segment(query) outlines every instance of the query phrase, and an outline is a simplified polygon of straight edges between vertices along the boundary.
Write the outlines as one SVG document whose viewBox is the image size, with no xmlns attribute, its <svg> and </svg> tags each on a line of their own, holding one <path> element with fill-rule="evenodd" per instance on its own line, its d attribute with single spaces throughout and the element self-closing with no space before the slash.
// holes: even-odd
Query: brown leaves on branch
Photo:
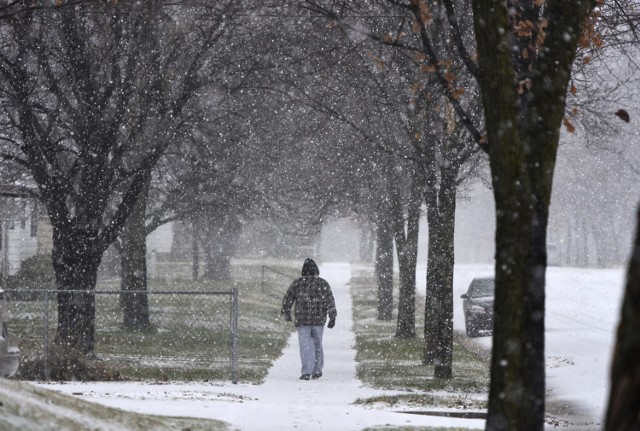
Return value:
<svg viewBox="0 0 640 431">
<path fill-rule="evenodd" d="M 463 87 L 459 87 L 454 89 L 451 91 L 451 97 L 456 100 L 457 100 L 464 94 L 465 90 L 465 88 Z"/>
<path fill-rule="evenodd" d="M 568 132 L 570 133 L 574 133 L 575 131 L 575 126 L 570 122 L 568 118 L 565 117 L 563 120 L 563 124 Z"/>
<path fill-rule="evenodd" d="M 597 22 L 601 17 L 601 12 L 595 9 L 591 14 L 586 17 L 582 32 L 579 39 L 579 46 L 584 49 L 591 47 L 598 49 L 602 48 L 604 44 L 601 34 L 596 27 Z"/>
<path fill-rule="evenodd" d="M 454 83 L 456 79 L 456 75 L 451 71 L 447 71 L 444 76 L 450 87 L 453 83 Z"/>
<path fill-rule="evenodd" d="M 400 42 L 404 36 L 407 34 L 401 31 L 399 31 L 394 35 L 393 33 L 389 32 L 386 33 L 383 39 L 385 43 L 390 44 Z"/>
<path fill-rule="evenodd" d="M 367 54 L 368 57 L 373 60 L 376 65 L 381 69 L 383 69 L 385 65 L 385 61 L 375 55 L 370 51 L 368 51 Z"/>
<path fill-rule="evenodd" d="M 546 36 L 546 30 L 548 26 L 548 21 L 544 18 L 534 21 L 527 19 L 521 19 L 516 22 L 512 29 L 512 31 L 516 37 L 522 40 L 528 40 L 527 45 L 522 50 L 520 54 L 522 58 L 527 61 L 534 57 L 539 50 L 543 47 Z"/>
<path fill-rule="evenodd" d="M 433 18 L 433 14 L 432 14 L 428 5 L 427 4 L 426 0 L 411 0 L 411 5 L 417 9 L 416 16 L 417 20 L 423 25 L 425 26 L 431 23 Z"/>
<path fill-rule="evenodd" d="M 522 37 L 531 37 L 536 26 L 532 21 L 528 20 L 522 20 L 515 25 L 513 29 L 517 36 Z"/>
<path fill-rule="evenodd" d="M 437 69 L 434 65 L 430 64 L 425 64 L 427 65 L 422 65 L 420 68 L 421 71 L 425 73 L 434 73 L 438 70 Z"/>
</svg>

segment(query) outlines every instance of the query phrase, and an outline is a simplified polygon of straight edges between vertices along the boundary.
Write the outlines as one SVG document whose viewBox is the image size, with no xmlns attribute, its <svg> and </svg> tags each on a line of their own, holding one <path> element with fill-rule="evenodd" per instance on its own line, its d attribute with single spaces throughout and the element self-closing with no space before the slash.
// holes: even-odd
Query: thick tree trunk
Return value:
<svg viewBox="0 0 640 431">
<path fill-rule="evenodd" d="M 58 292 L 58 324 L 56 333 L 55 342 L 67 349 L 73 349 L 85 354 L 90 354 L 94 351 L 95 339 L 95 319 L 96 313 L 95 296 L 91 291 L 95 290 L 98 268 L 101 256 L 94 251 L 91 246 L 84 241 L 84 237 L 80 236 L 63 235 L 54 228 L 54 239 L 52 257 L 58 290 L 73 290 L 79 293 Z"/>
<path fill-rule="evenodd" d="M 123 292 L 120 297 L 120 302 L 123 312 L 123 327 L 130 329 L 146 329 L 150 324 L 148 297 L 146 293 L 124 293 L 128 291 L 147 291 L 146 230 L 145 221 L 147 186 L 140 196 L 133 208 L 121 234 L 121 288 Z"/>
<path fill-rule="evenodd" d="M 377 284 L 378 310 L 378 320 L 391 320 L 393 312 L 393 235 L 391 229 L 390 223 L 385 223 L 385 220 L 379 220 L 376 229 L 376 249 L 375 272 Z"/>
<path fill-rule="evenodd" d="M 532 207 L 529 196 L 521 195 L 515 200 L 521 204 L 506 201 L 503 191 L 496 191 L 497 196 L 496 263 L 496 287 L 494 312 L 495 316 L 491 367 L 492 371 L 490 389 L 488 429 L 510 430 L 541 429 L 544 419 L 545 376 L 544 371 L 544 283 L 546 262 L 536 262 L 541 246 L 544 251 L 546 224 L 545 216 L 537 217 L 524 207 Z M 534 219 L 539 227 L 533 230 Z M 518 220 L 513 219 L 517 211 Z M 516 190 L 508 192 L 513 196 Z"/>
<path fill-rule="evenodd" d="M 521 54 L 519 34 L 511 26 L 524 23 L 527 16 L 513 15 L 505 2 L 494 0 L 473 0 L 474 22 L 480 69 L 479 79 L 484 109 L 489 154 L 496 207 L 496 284 L 490 394 L 486 430 L 543 430 L 544 424 L 545 387 L 544 362 L 544 339 L 546 240 L 549 204 L 561 123 L 564 113 L 566 92 L 579 35 L 586 16 L 594 3 L 590 0 L 547 1 L 543 10 L 533 10 L 539 6 L 531 2 L 514 2 L 526 12 L 534 11 L 532 30 L 544 33 L 544 46 L 532 52 L 536 54 L 535 61 Z M 518 87 L 523 72 L 529 82 L 528 86 Z M 529 65 L 525 68 L 516 68 L 523 62 Z"/>
<path fill-rule="evenodd" d="M 640 207 L 637 216 L 636 239 L 628 267 L 625 292 L 621 309 L 621 314 L 611 368 L 611 387 L 605 425 L 605 431 L 632 430 L 640 429 L 640 339 L 638 335 L 640 331 Z"/>
<path fill-rule="evenodd" d="M 432 205 L 427 211 L 429 228 L 428 237 L 427 290 L 425 301 L 425 317 L 423 363 L 434 365 L 434 378 L 450 378 L 452 374 L 453 352 L 453 280 L 454 258 L 454 240 L 456 197 L 455 179 L 457 175 L 457 169 L 445 169 L 442 176 L 439 197 L 439 204 L 437 208 Z"/>
</svg>

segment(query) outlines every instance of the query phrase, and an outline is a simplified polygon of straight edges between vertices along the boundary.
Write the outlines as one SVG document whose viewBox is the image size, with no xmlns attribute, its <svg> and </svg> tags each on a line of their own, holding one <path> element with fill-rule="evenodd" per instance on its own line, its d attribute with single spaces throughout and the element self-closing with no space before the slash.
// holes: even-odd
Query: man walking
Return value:
<svg viewBox="0 0 640 431">
<path fill-rule="evenodd" d="M 309 258 L 303 263 L 302 276 L 296 279 L 289 287 L 284 297 L 281 315 L 286 321 L 291 321 L 291 308 L 295 302 L 294 322 L 298 333 L 302 370 L 300 379 L 305 380 L 321 378 L 324 361 L 322 342 L 324 325 L 328 314 L 329 318 L 328 328 L 333 328 L 337 314 L 333 294 L 327 281 L 319 277 L 319 270 L 317 264 Z"/>
</svg>

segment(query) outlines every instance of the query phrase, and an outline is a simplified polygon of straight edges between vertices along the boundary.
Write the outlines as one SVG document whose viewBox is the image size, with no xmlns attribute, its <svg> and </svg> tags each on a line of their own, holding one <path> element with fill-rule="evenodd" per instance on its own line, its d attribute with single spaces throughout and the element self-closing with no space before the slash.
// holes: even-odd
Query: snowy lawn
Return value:
<svg viewBox="0 0 640 431">
<path fill-rule="evenodd" d="M 325 330 L 325 369 L 321 380 L 299 381 L 300 363 L 296 334 L 292 334 L 282 356 L 273 364 L 264 383 L 259 385 L 244 383 L 233 385 L 227 382 L 154 383 L 126 382 L 46 384 L 44 386 L 109 406 L 143 413 L 220 419 L 242 430 L 304 429 L 309 430 L 359 430 L 378 427 L 421 427 L 426 430 L 441 427 L 481 429 L 484 421 L 480 419 L 463 419 L 399 413 L 407 407 L 390 408 L 371 405 L 355 405 L 356 400 L 395 394 L 399 391 L 380 391 L 365 386 L 356 376 L 356 370 L 350 289 L 347 284 L 351 275 L 350 266 L 346 264 L 327 264 L 320 267 L 321 275 L 330 282 L 336 299 L 338 316 L 335 329 Z"/>
<path fill-rule="evenodd" d="M 97 295 L 96 355 L 100 360 L 96 365 L 95 374 L 102 375 L 102 379 L 185 380 L 221 380 L 230 378 L 230 326 L 229 317 L 230 297 L 225 295 L 149 295 L 149 303 L 151 327 L 145 330 L 133 331 L 122 328 L 122 310 L 119 304 L 119 295 Z M 260 266 L 236 265 L 233 273 L 241 305 L 239 323 L 241 355 L 238 359 L 241 380 L 257 383 L 263 381 L 274 359 L 280 355 L 292 329 L 278 319 L 282 284 L 288 285 L 290 279 L 266 276 L 263 283 Z M 22 377 L 26 379 L 42 378 L 43 370 L 40 359 L 42 355 L 43 313 L 43 301 L 15 301 L 10 304 L 12 308 L 11 330 L 20 338 L 23 355 Z M 157 278 L 150 281 L 149 291 L 196 292 L 230 291 L 232 284 L 208 281 L 191 282 L 177 264 L 172 264 L 178 277 L 173 279 Z M 49 336 L 50 343 L 54 338 L 56 313 L 55 302 L 51 300 L 49 312 L 51 318 Z M 119 282 L 103 281 L 98 285 L 97 290 L 116 291 L 120 289 Z M 292 268 L 280 265 L 278 270 L 292 272 Z M 95 378 L 82 377 L 91 381 Z"/>
<path fill-rule="evenodd" d="M 54 430 L 77 431 L 95 430 L 106 431 L 146 431 L 150 430 L 159 431 L 187 430 L 198 431 L 221 431 L 230 429 L 228 424 L 213 420 L 136 414 L 124 410 L 105 407 L 101 405 L 84 401 L 75 396 L 70 396 L 22 382 L 0 378 L 0 430 L 8 430 L 49 431 Z"/>
<path fill-rule="evenodd" d="M 363 382 L 376 388 L 403 391 L 396 395 L 362 400 L 363 404 L 378 403 L 394 407 L 405 405 L 423 412 L 437 410 L 458 414 L 473 411 L 478 412 L 486 407 L 489 370 L 487 361 L 467 347 L 460 335 L 456 334 L 454 342 L 453 379 L 433 379 L 433 366 L 424 366 L 422 362 L 423 340 L 422 335 L 412 339 L 401 339 L 394 337 L 396 326 L 396 320 L 386 321 L 377 320 L 377 304 L 375 294 L 375 282 L 370 271 L 352 279 L 351 289 L 354 306 L 354 328 L 356 336 L 357 356 L 356 354 L 358 376 Z M 424 320 L 424 298 L 418 298 L 416 310 L 416 330 L 420 335 Z M 397 288 L 394 294 L 397 301 Z"/>
<path fill-rule="evenodd" d="M 321 275 L 329 280 L 336 296 L 338 315 L 336 328 L 325 331 L 325 374 L 321 379 L 307 382 L 298 380 L 300 368 L 296 335 L 291 336 L 281 357 L 273 364 L 263 384 L 216 382 L 163 383 L 139 382 L 42 384 L 43 386 L 113 407 L 135 412 L 176 416 L 221 419 L 242 430 L 305 429 L 313 430 L 414 429 L 465 428 L 482 429 L 484 420 L 413 415 L 397 412 L 412 409 L 406 406 L 355 405 L 355 400 L 392 397 L 404 392 L 395 390 L 377 390 L 367 386 L 356 377 L 355 340 L 351 322 L 351 299 L 347 283 L 350 277 L 349 265 L 328 264 L 321 267 Z M 567 420 L 555 422 L 565 429 L 599 429 L 607 394 L 607 375 L 623 282 L 623 270 L 593 270 L 550 268 L 548 275 L 547 314 L 547 354 L 548 409 L 555 409 L 554 414 L 567 413 Z M 492 266 L 457 266 L 454 278 L 454 327 L 461 332 L 465 331 L 460 294 L 464 292 L 473 276 L 491 274 Z M 473 344 L 486 353 L 491 346 L 491 336 L 468 340 L 463 337 L 462 342 Z M 424 283 L 424 271 L 417 278 Z M 548 423 L 548 429 L 555 429 L 554 423 Z M 274 295 L 274 300 L 279 307 L 279 298 Z M 425 292 L 423 283 L 418 289 Z"/>
</svg>

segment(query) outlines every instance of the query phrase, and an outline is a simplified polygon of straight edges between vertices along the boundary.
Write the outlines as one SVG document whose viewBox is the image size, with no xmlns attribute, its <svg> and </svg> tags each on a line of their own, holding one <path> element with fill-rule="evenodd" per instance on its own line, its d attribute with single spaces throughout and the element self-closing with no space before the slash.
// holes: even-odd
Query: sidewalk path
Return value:
<svg viewBox="0 0 640 431">
<path fill-rule="evenodd" d="M 111 406 L 143 413 L 188 417 L 212 418 L 228 422 L 242 431 L 304 430 L 309 431 L 332 430 L 359 431 L 368 427 L 403 426 L 459 427 L 479 429 L 484 428 L 484 421 L 414 415 L 353 405 L 356 399 L 379 395 L 384 392 L 365 387 L 357 378 L 351 308 L 352 304 L 348 283 L 351 275 L 350 264 L 325 264 L 320 267 L 321 276 L 330 283 L 336 302 L 338 313 L 335 328 L 324 330 L 325 366 L 322 379 L 307 381 L 299 381 L 300 365 L 297 334 L 293 333 L 280 358 L 276 359 L 263 385 L 219 383 L 146 384 L 142 383 L 71 383 L 59 385 L 44 384 L 43 386 L 69 393 L 82 393 L 82 398 Z"/>
</svg>

